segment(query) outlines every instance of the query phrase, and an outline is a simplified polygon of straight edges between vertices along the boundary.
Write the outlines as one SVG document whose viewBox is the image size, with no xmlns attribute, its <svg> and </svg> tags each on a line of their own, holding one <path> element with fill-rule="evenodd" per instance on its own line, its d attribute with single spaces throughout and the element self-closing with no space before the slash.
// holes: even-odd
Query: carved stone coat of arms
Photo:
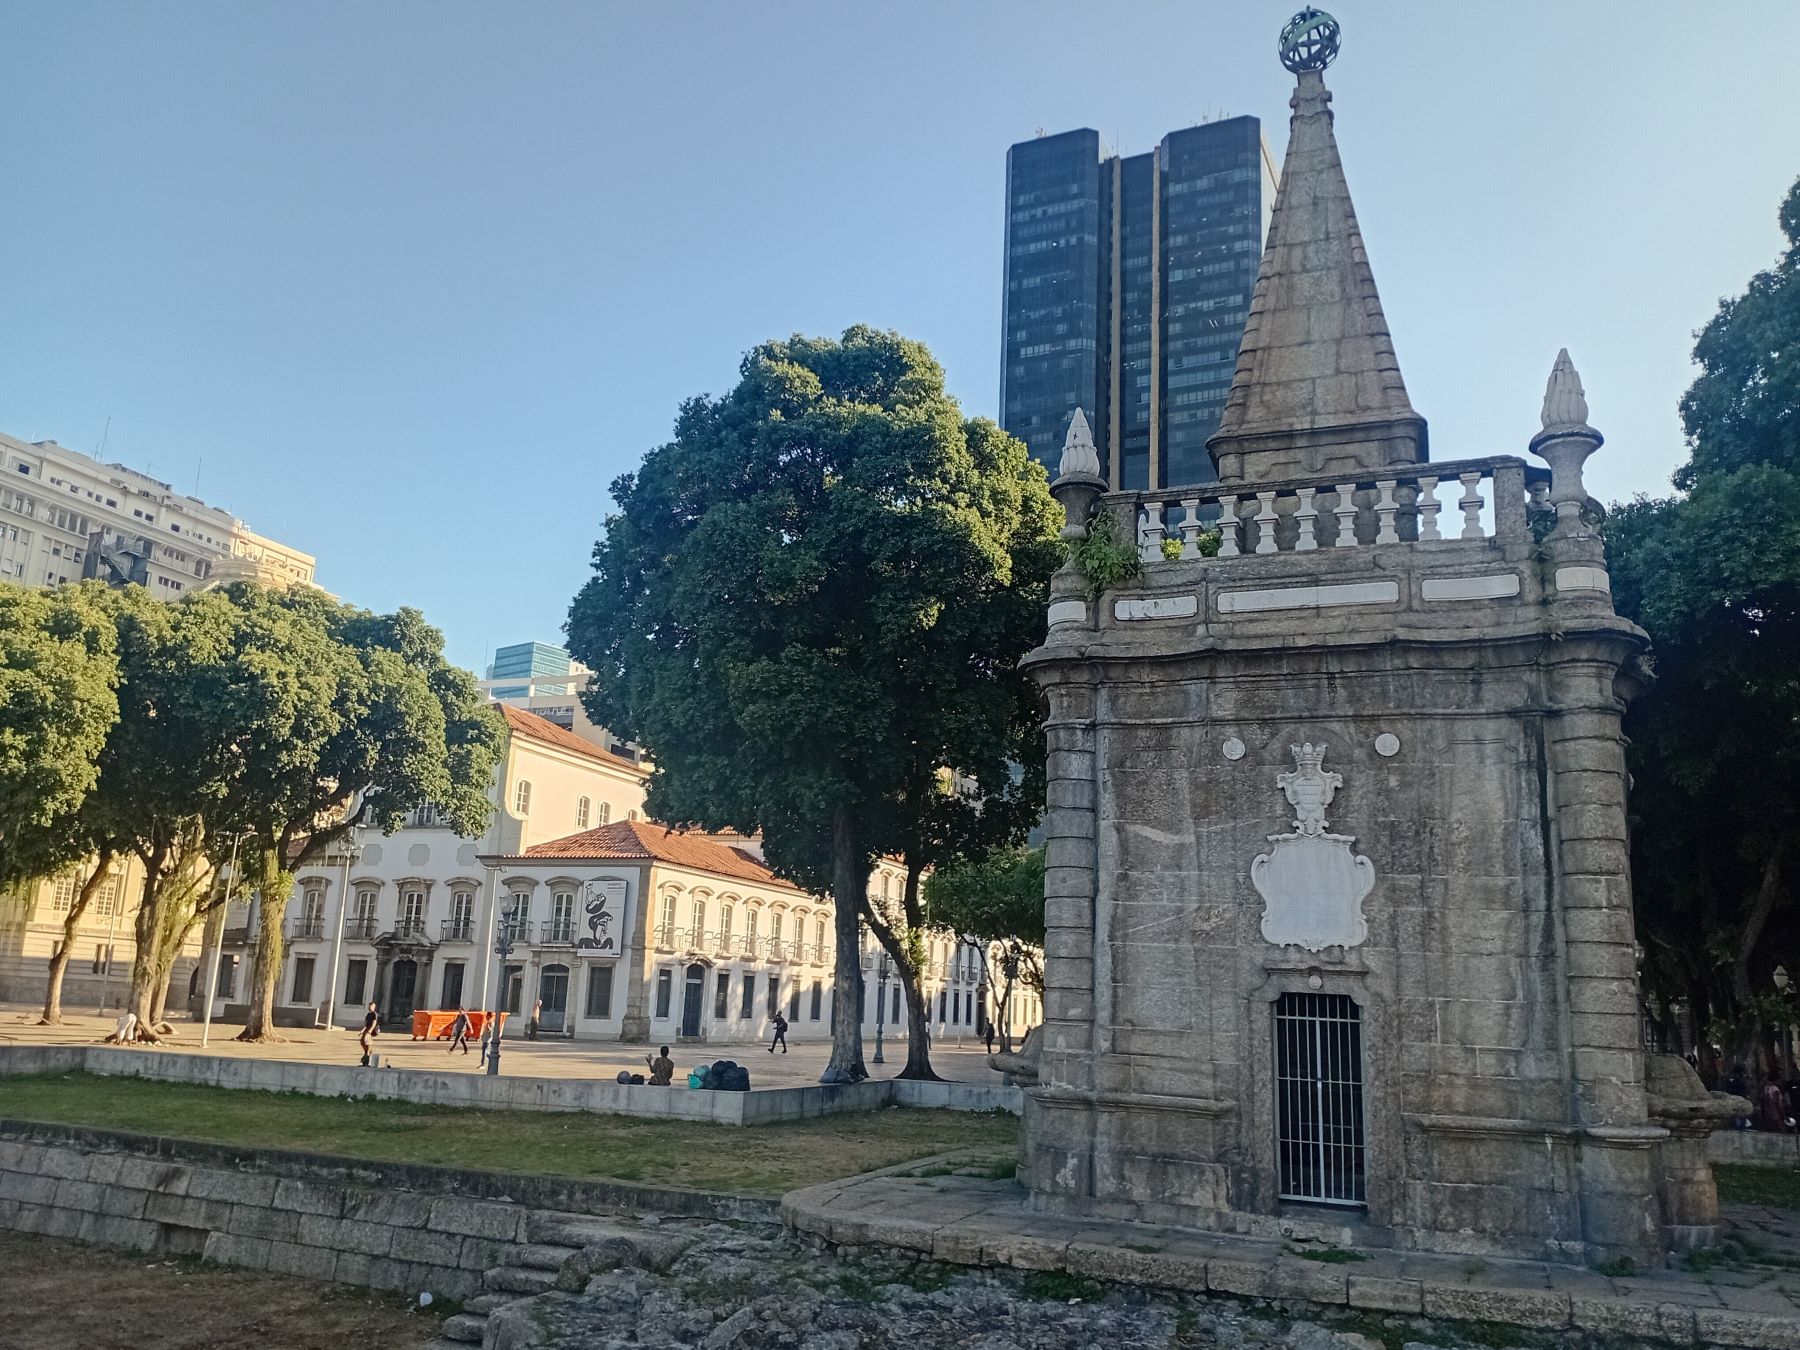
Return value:
<svg viewBox="0 0 1800 1350">
<path fill-rule="evenodd" d="M 1267 942 L 1318 951 L 1331 946 L 1353 947 L 1367 940 L 1368 931 L 1361 904 L 1373 887 L 1376 872 L 1369 858 L 1353 853 L 1354 837 L 1329 833 L 1325 811 L 1343 781 L 1342 775 L 1321 768 L 1327 746 L 1308 743 L 1290 747 L 1297 767 L 1278 775 L 1276 782 L 1296 814 L 1291 832 L 1268 836 L 1272 849 L 1253 860 L 1250 879 L 1266 905 L 1260 927 Z"/>
</svg>

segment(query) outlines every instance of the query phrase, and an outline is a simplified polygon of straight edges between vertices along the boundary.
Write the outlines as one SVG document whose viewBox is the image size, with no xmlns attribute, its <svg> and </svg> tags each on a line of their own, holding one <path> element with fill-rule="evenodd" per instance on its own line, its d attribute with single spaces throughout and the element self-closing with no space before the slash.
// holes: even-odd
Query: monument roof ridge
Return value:
<svg viewBox="0 0 1800 1350">
<path fill-rule="evenodd" d="M 1424 460 L 1425 422 L 1410 404 L 1335 140 L 1330 94 L 1320 69 L 1297 70 L 1289 140 L 1234 375 L 1219 427 L 1208 444 L 1223 477 L 1278 477 L 1283 470 L 1255 469 L 1245 458 L 1293 462 L 1284 472 L 1306 471 L 1337 459 L 1368 465 Z M 1351 434 L 1335 438 L 1325 433 L 1343 429 Z"/>
</svg>

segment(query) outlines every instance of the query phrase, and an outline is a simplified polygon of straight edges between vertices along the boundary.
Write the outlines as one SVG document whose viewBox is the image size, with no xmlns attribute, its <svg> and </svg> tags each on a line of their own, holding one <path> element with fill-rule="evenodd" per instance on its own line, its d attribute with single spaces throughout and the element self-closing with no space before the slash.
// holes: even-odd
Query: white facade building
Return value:
<svg viewBox="0 0 1800 1350">
<path fill-rule="evenodd" d="M 314 558 L 255 533 L 230 514 L 120 463 L 104 463 L 50 441 L 28 443 L 0 433 L 0 579 L 38 588 L 94 577 L 119 586 L 136 581 L 158 598 L 169 599 L 233 576 L 250 576 L 269 584 L 312 584 Z"/>
</svg>

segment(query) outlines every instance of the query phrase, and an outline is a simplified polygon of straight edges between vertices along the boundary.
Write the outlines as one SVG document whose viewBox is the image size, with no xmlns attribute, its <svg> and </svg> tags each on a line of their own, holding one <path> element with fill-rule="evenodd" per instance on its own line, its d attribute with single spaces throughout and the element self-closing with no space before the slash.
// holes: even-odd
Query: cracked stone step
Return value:
<svg viewBox="0 0 1800 1350">
<path fill-rule="evenodd" d="M 488 1270 L 483 1277 L 484 1287 L 490 1290 L 533 1295 L 548 1292 L 557 1288 L 557 1271 L 534 1268 L 507 1266 Z"/>
<path fill-rule="evenodd" d="M 528 1220 L 528 1232 L 533 1242 L 581 1247 L 617 1238 L 631 1238 L 641 1231 L 587 1216 L 556 1213 L 533 1213 Z"/>
<path fill-rule="evenodd" d="M 486 1292 L 465 1301 L 463 1306 L 466 1312 L 485 1317 L 496 1309 L 518 1300 L 520 1295 L 508 1292 Z"/>
<path fill-rule="evenodd" d="M 441 1328 L 442 1339 L 459 1345 L 482 1344 L 487 1323 L 485 1315 L 459 1313 L 447 1318 Z"/>
<path fill-rule="evenodd" d="M 578 1246 L 532 1243 L 516 1246 L 506 1253 L 509 1266 L 521 1267 L 553 1271 L 559 1270 L 566 1261 L 577 1252 Z"/>
</svg>

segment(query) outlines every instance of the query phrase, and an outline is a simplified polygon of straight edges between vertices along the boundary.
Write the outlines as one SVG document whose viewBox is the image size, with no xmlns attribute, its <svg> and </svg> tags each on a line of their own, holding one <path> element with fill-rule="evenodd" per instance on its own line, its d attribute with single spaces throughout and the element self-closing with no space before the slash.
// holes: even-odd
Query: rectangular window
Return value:
<svg viewBox="0 0 1800 1350">
<path fill-rule="evenodd" d="M 767 1014 L 771 1019 L 779 1010 L 780 1005 L 779 996 L 779 975 L 771 973 L 767 978 Z"/>
<path fill-rule="evenodd" d="M 660 1019 L 666 1019 L 670 1014 L 672 999 L 673 974 L 669 968 L 663 968 L 658 973 L 656 991 L 655 1016 Z"/>
<path fill-rule="evenodd" d="M 295 963 L 290 1003 L 303 1004 L 310 1002 L 312 989 L 315 960 L 312 956 L 296 958 Z"/>
<path fill-rule="evenodd" d="M 800 980 L 794 980 L 789 1001 L 788 1018 L 790 1023 L 799 1021 L 800 1017 L 802 990 Z"/>
<path fill-rule="evenodd" d="M 463 1005 L 463 991 L 466 963 L 459 961 L 452 961 L 445 964 L 439 1007 L 445 1009 L 457 1009 Z"/>
<path fill-rule="evenodd" d="M 235 995 L 235 985 L 238 966 L 238 959 L 234 954 L 221 957 L 217 992 L 217 996 L 224 999 L 232 999 Z"/>
<path fill-rule="evenodd" d="M 742 978 L 742 996 L 740 1012 L 740 1019 L 750 1019 L 754 1012 L 754 999 L 756 976 L 752 973 L 746 972 Z"/>
<path fill-rule="evenodd" d="M 357 958 L 349 960 L 347 964 L 343 1003 L 351 1005 L 360 1005 L 365 1002 L 365 991 L 368 963 L 366 959 Z"/>
<path fill-rule="evenodd" d="M 1365 1199 L 1365 1159 L 1360 1008 L 1346 995 L 1288 993 L 1281 996 L 1274 1008 L 1275 1066 L 1281 1199 L 1359 1206 Z"/>
<path fill-rule="evenodd" d="M 938 997 L 937 1020 L 942 1023 L 946 1020 L 948 993 L 948 989 L 940 988 Z"/>
<path fill-rule="evenodd" d="M 810 1020 L 815 1021 L 820 1020 L 822 1008 L 823 991 L 821 981 L 815 980 L 811 982 L 810 995 Z"/>
<path fill-rule="evenodd" d="M 951 1020 L 953 1024 L 960 1025 L 962 1021 L 962 1015 L 961 994 L 960 990 L 953 990 L 951 1006 L 952 1015 Z"/>
<path fill-rule="evenodd" d="M 585 1015 L 592 1019 L 610 1018 L 614 975 L 613 967 L 606 965 L 589 965 L 587 977 Z"/>
<path fill-rule="evenodd" d="M 900 984 L 896 982 L 892 995 L 892 1007 L 890 1020 L 897 1025 L 902 1021 L 902 1000 L 903 992 Z"/>
<path fill-rule="evenodd" d="M 92 966 L 92 974 L 104 974 L 108 972 L 110 964 L 108 946 L 104 944 L 96 944 Z"/>
<path fill-rule="evenodd" d="M 728 971 L 718 971 L 716 978 L 714 1017 L 717 1021 L 725 1021 L 729 1016 L 729 994 L 730 976 Z"/>
</svg>

